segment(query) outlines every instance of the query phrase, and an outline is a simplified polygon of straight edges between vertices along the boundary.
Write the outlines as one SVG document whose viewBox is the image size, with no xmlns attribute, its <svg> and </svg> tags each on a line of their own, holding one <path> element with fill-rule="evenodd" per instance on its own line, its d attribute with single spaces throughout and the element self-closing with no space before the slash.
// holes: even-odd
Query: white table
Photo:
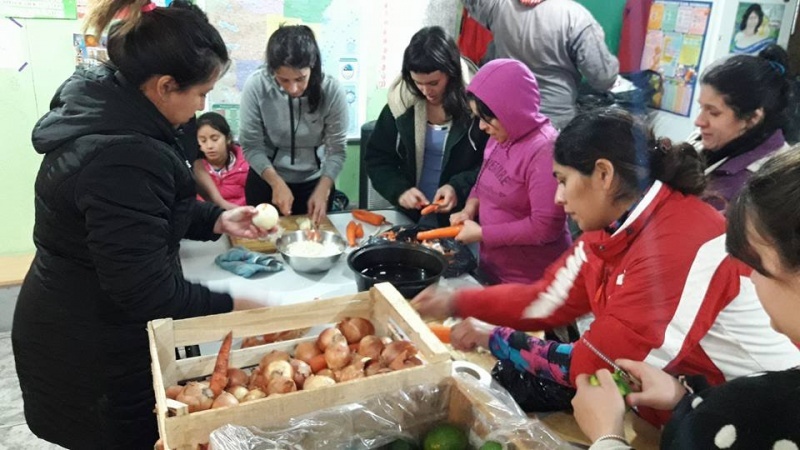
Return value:
<svg viewBox="0 0 800 450">
<path fill-rule="evenodd" d="M 282 305 L 310 301 L 316 298 L 328 298 L 356 293 L 357 289 L 354 277 L 346 262 L 347 254 L 353 249 L 347 249 L 338 262 L 327 272 L 315 274 L 297 273 L 287 263 L 284 270 L 273 274 L 258 274 L 249 280 L 222 269 L 214 263 L 215 257 L 230 248 L 230 243 L 226 236 L 215 242 L 182 241 L 180 255 L 185 278 L 191 281 L 200 283 L 217 292 L 226 292 L 235 297 L 247 298 L 262 302 L 266 305 Z M 441 279 L 439 286 L 453 288 L 480 286 L 478 282 L 470 275 L 463 275 L 457 278 Z M 353 218 L 349 212 L 338 212 L 329 214 L 330 220 L 343 237 L 346 225 Z M 400 212 L 393 210 L 379 210 L 388 220 L 396 225 L 411 224 L 410 220 Z M 369 236 L 378 229 L 365 223 L 365 235 Z M 281 254 L 275 253 L 276 258 L 281 259 Z"/>
</svg>

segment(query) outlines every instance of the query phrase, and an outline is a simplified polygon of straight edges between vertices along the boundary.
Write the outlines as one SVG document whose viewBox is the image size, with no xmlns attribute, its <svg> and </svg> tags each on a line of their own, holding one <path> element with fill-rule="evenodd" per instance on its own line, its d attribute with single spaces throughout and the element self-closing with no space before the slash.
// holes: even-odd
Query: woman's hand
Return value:
<svg viewBox="0 0 800 450">
<path fill-rule="evenodd" d="M 404 208 L 409 209 L 417 209 L 430 203 L 421 191 L 414 186 L 406 191 L 400 196 L 398 200 L 398 204 Z"/>
<path fill-rule="evenodd" d="M 458 241 L 468 244 L 482 241 L 482 229 L 480 225 L 476 222 L 472 220 L 466 220 L 461 224 L 463 224 L 463 228 L 455 238 Z M 452 217 L 451 220 L 452 223 Z"/>
<path fill-rule="evenodd" d="M 685 389 L 677 379 L 663 371 L 646 363 L 624 359 L 620 359 L 615 362 L 631 375 L 640 380 L 642 385 L 641 392 L 633 392 L 626 396 L 627 403 L 631 406 L 644 406 L 661 410 L 672 410 L 687 393 Z"/>
<path fill-rule="evenodd" d="M 454 292 L 450 290 L 439 289 L 435 286 L 429 286 L 415 297 L 410 303 L 413 308 L 423 317 L 440 320 L 450 317 L 455 313 L 454 302 Z"/>
<path fill-rule="evenodd" d="M 329 195 L 331 194 L 332 182 L 328 177 L 321 177 L 314 191 L 310 197 L 307 204 L 308 208 L 308 216 L 316 226 L 326 217 Z"/>
<path fill-rule="evenodd" d="M 267 235 L 270 230 L 263 230 L 254 225 L 252 222 L 253 217 L 257 214 L 256 208 L 252 206 L 242 206 L 223 212 L 215 222 L 213 231 L 218 234 L 225 233 L 235 237 L 254 239 Z"/>
<path fill-rule="evenodd" d="M 282 215 L 287 216 L 291 215 L 291 209 L 294 201 L 294 197 L 292 191 L 284 181 L 281 179 L 271 185 L 272 191 L 272 204 L 277 207 L 277 208 Z"/>
<path fill-rule="evenodd" d="M 581 429 L 592 442 L 602 436 L 611 434 L 620 436 L 624 436 L 624 417 L 626 408 L 624 399 L 620 393 L 610 372 L 604 368 L 595 372 L 600 386 L 590 385 L 588 374 L 580 374 L 576 379 L 577 393 L 571 402 L 574 409 L 574 417 Z"/>
<path fill-rule="evenodd" d="M 436 191 L 433 202 L 439 205 L 436 212 L 439 213 L 448 213 L 456 206 L 458 199 L 454 188 L 450 184 L 445 184 Z"/>
<path fill-rule="evenodd" d="M 489 340 L 496 327 L 493 325 L 470 317 L 458 323 L 451 328 L 450 336 L 451 344 L 456 350 L 465 351 L 469 351 L 473 350 L 477 347 L 481 347 L 485 349 L 489 349 Z"/>
</svg>

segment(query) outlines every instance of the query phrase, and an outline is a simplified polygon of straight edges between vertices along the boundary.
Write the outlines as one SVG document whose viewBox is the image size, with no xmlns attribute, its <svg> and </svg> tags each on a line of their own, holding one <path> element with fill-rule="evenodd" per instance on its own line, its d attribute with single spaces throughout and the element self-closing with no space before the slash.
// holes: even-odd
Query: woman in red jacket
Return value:
<svg viewBox="0 0 800 450">
<path fill-rule="evenodd" d="M 566 324 L 590 312 L 596 319 L 582 336 L 608 357 L 642 360 L 671 373 L 703 374 L 713 384 L 762 370 L 782 370 L 800 364 L 800 351 L 784 336 L 769 328 L 769 318 L 758 302 L 749 276 L 750 269 L 725 253 L 725 218 L 698 197 L 705 187 L 702 164 L 692 147 L 656 140 L 647 127 L 622 110 L 608 109 L 587 112 L 575 118 L 556 140 L 553 171 L 559 184 L 555 199 L 585 232 L 572 248 L 546 270 L 544 276 L 534 284 L 508 284 L 457 292 L 425 291 L 412 301 L 422 315 L 472 317 L 504 326 L 496 327 L 472 318 L 452 329 L 453 346 L 463 349 L 481 345 L 518 370 L 572 388 L 578 375 L 609 367 L 582 340 L 571 344 L 536 339 L 513 329 L 545 330 Z M 646 413 L 645 417 L 657 424 L 665 419 Z"/>
</svg>

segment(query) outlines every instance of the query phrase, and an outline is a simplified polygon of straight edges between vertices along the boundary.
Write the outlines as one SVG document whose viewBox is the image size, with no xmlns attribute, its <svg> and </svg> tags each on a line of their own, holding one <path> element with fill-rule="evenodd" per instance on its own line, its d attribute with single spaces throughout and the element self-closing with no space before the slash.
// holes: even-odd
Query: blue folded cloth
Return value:
<svg viewBox="0 0 800 450">
<path fill-rule="evenodd" d="M 222 268 L 233 273 L 243 277 L 248 278 L 259 272 L 266 272 L 271 273 L 283 270 L 285 264 L 274 257 L 260 253 L 251 251 L 241 247 L 234 247 L 215 258 L 215 263 Z"/>
</svg>

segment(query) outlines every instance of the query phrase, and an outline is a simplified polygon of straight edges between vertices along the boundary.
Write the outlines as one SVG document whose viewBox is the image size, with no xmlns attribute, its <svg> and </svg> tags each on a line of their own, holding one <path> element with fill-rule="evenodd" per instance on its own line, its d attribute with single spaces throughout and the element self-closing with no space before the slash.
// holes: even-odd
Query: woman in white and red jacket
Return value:
<svg viewBox="0 0 800 450">
<path fill-rule="evenodd" d="M 759 371 L 786 369 L 800 364 L 800 351 L 785 337 L 771 329 L 749 279 L 750 269 L 725 252 L 725 219 L 697 196 L 705 186 L 701 163 L 692 147 L 656 140 L 648 128 L 621 110 L 607 109 L 580 114 L 564 130 L 555 143 L 554 172 L 559 184 L 555 198 L 585 233 L 535 284 L 505 284 L 480 290 L 464 290 L 454 293 L 426 290 L 412 302 L 422 315 L 473 317 L 504 326 L 500 328 L 471 318 L 451 330 L 456 348 L 487 347 L 498 358 L 534 375 L 572 388 L 577 375 L 609 367 L 581 341 L 568 344 L 532 338 L 505 326 L 525 330 L 545 330 L 567 324 L 590 312 L 597 317 L 583 337 L 610 358 L 640 359 L 674 374 L 703 374 L 713 384 Z M 651 410 L 642 414 L 653 423 L 662 423 L 667 416 L 658 417 Z"/>
</svg>

